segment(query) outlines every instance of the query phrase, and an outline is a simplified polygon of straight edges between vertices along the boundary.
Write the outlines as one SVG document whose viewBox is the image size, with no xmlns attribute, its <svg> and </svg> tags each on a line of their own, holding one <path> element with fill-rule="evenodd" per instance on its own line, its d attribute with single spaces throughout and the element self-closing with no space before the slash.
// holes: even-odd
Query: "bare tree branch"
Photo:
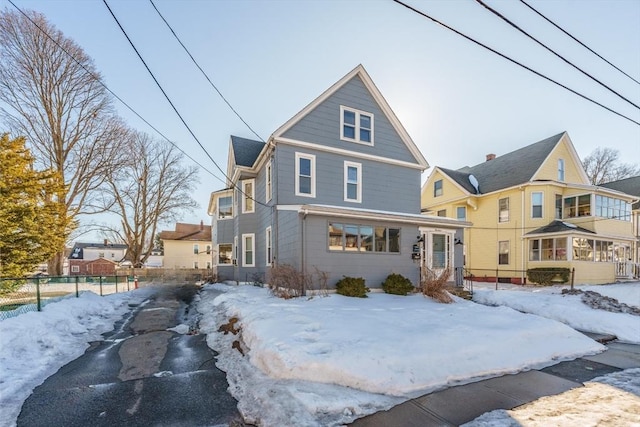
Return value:
<svg viewBox="0 0 640 427">
<path fill-rule="evenodd" d="M 28 18 L 20 13 L 5 10 L 0 13 L 0 119 L 17 135 L 25 135 L 39 166 L 60 173 L 64 186 L 56 198 L 67 207 L 65 239 L 78 224 L 78 215 L 96 213 L 106 210 L 100 199 L 100 190 L 104 185 L 107 174 L 121 158 L 120 143 L 128 131 L 113 111 L 111 99 L 104 88 L 93 76 L 100 76 L 91 60 L 79 46 L 48 22 L 42 14 L 31 11 L 25 12 Z M 52 266 L 55 274 L 61 274 L 61 255 Z"/>
<path fill-rule="evenodd" d="M 143 133 L 136 133 L 127 139 L 127 162 L 118 169 L 114 169 L 108 177 L 109 191 L 112 201 L 110 210 L 119 216 L 121 223 L 119 234 L 123 242 L 128 245 L 127 258 L 136 267 L 142 266 L 149 257 L 154 246 L 154 239 L 158 231 L 159 224 L 172 222 L 184 211 L 196 208 L 197 204 L 190 194 L 190 190 L 197 181 L 197 168 L 182 166 L 183 155 L 171 144 L 155 141 Z"/>
<path fill-rule="evenodd" d="M 608 182 L 617 181 L 626 178 L 640 175 L 640 168 L 638 165 L 623 163 L 619 163 L 619 151 L 608 147 L 604 148 L 598 147 L 592 153 L 583 159 L 582 164 L 591 184 L 594 185 L 600 185 Z"/>
</svg>

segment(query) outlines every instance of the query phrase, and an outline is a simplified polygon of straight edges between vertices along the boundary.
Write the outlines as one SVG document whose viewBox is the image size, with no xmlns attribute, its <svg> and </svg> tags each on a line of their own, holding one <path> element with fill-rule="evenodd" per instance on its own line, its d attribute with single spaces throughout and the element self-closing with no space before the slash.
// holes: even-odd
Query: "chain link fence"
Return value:
<svg viewBox="0 0 640 427">
<path fill-rule="evenodd" d="M 46 304 L 62 299 L 71 295 L 77 297 L 83 292 L 90 291 L 102 296 L 127 291 L 134 289 L 137 285 L 133 276 L 61 276 L 57 277 L 41 276 L 25 278 L 0 278 L 0 321 L 30 311 L 41 311 Z"/>
</svg>

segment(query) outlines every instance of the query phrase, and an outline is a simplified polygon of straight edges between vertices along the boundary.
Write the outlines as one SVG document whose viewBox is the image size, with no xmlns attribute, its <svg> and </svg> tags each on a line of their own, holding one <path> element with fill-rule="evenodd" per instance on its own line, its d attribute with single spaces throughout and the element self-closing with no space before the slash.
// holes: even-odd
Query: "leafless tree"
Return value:
<svg viewBox="0 0 640 427">
<path fill-rule="evenodd" d="M 592 185 L 600 185 L 609 182 L 615 181 L 634 176 L 640 175 L 640 168 L 637 164 L 619 163 L 619 151 L 608 147 L 604 148 L 598 147 L 591 154 L 584 158 L 582 162 L 583 167 Z"/>
<path fill-rule="evenodd" d="M 146 133 L 135 133 L 127 141 L 127 161 L 122 167 L 113 170 L 108 178 L 110 210 L 121 219 L 121 229 L 113 227 L 107 230 L 114 240 L 128 244 L 128 249 L 126 259 L 132 263 L 134 267 L 140 267 L 145 263 L 152 251 L 159 224 L 176 221 L 182 212 L 198 207 L 196 202 L 189 193 L 198 179 L 196 167 L 184 167 L 182 153 L 169 143 L 153 141 Z"/>
<path fill-rule="evenodd" d="M 79 222 L 79 216 L 103 211 L 104 205 L 99 202 L 101 188 L 109 170 L 117 163 L 120 153 L 118 144 L 127 132 L 120 119 L 114 114 L 110 97 L 98 80 L 100 76 L 93 63 L 82 48 L 47 21 L 42 14 L 32 11 L 22 13 L 0 10 L 0 116 L 5 126 L 18 135 L 25 135 L 38 165 L 56 172 L 62 177 L 64 186 L 56 198 L 67 207 L 66 217 L 61 219 L 65 241 Z M 58 254 L 50 263 L 50 273 L 62 274 L 63 244 Z"/>
</svg>

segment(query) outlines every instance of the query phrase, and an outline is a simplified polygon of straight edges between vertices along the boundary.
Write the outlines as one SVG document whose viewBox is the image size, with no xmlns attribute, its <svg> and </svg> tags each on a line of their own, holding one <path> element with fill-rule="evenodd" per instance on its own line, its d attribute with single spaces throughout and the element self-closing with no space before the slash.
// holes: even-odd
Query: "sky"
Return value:
<svg viewBox="0 0 640 427">
<path fill-rule="evenodd" d="M 227 373 L 228 383 L 246 422 L 267 426 L 336 426 L 439 389 L 551 365 L 585 355 L 601 353 L 606 348 L 574 329 L 614 334 L 623 341 L 640 344 L 637 316 L 594 309 L 582 303 L 579 295 L 561 295 L 561 286 L 517 288 L 503 284 L 501 290 L 493 290 L 493 284 L 474 284 L 476 303 L 456 298 L 454 304 L 440 304 L 419 294 L 404 296 L 370 293 L 367 299 L 345 297 L 337 294 L 285 300 L 272 296 L 268 289 L 251 286 L 206 285 L 195 300 L 200 317 L 200 333 L 206 333 L 208 346 L 217 351 L 216 365 Z M 149 297 L 152 287 L 100 297 L 89 291 L 47 304 L 41 312 L 27 312 L 0 322 L 0 427 L 14 426 L 22 405 L 33 389 L 59 368 L 78 357 L 132 307 Z M 487 412 L 472 426 L 511 426 L 512 419 L 524 419 L 527 425 L 592 425 L 597 415 L 622 424 L 634 417 L 640 395 L 640 369 L 630 369 L 596 380 L 611 387 L 589 384 L 568 394 L 544 398 L 525 410 Z M 624 284 L 578 287 L 583 290 L 593 290 L 635 307 L 640 307 L 640 282 Z M 238 316 L 245 357 L 231 346 L 240 335 L 219 333 L 219 326 Z M 168 330 L 183 334 L 190 330 L 189 325 L 179 325 Z M 567 418 L 545 418 L 544 411 L 565 414 Z M 559 410 L 570 404 L 571 411 Z"/>
<path fill-rule="evenodd" d="M 278 0 L 270 1 L 248 0 L 154 0 L 156 6 L 221 93 L 263 140 L 358 64 L 363 65 L 431 166 L 455 168 L 482 163 L 487 153 L 504 154 L 567 130 L 581 159 L 600 146 L 617 149 L 623 162 L 640 163 L 640 126 L 591 103 L 511 63 L 390 0 Z M 67 36 L 75 40 L 94 61 L 108 87 L 202 166 L 199 185 L 192 191 L 201 208 L 184 215 L 183 222 L 209 222 L 207 206 L 211 192 L 224 188 L 224 176 L 188 132 L 149 75 L 101 0 L 14 0 L 17 7 L 40 11 Z M 148 1 L 106 0 L 175 106 L 218 166 L 226 172 L 229 135 L 257 139 L 201 75 Z M 561 61 L 472 0 L 436 1 L 406 0 L 410 4 L 466 34 L 638 122 L 640 111 Z M 529 1 L 533 7 L 640 82 L 640 2 L 633 0 Z M 535 14 L 520 1 L 486 1 L 492 7 L 568 59 L 634 103 L 640 105 L 640 85 L 612 68 Z M 160 137 L 118 101 L 115 107 L 133 128 Z M 0 7 L 15 10 L 7 0 L 0 0 Z"/>
</svg>

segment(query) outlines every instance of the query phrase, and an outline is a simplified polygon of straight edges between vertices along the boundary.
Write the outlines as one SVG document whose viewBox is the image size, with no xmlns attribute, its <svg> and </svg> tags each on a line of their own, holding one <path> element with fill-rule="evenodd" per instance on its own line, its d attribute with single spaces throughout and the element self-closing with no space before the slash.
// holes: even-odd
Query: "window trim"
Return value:
<svg viewBox="0 0 640 427">
<path fill-rule="evenodd" d="M 467 219 L 467 210 L 466 206 L 457 206 L 456 209 L 456 219 L 462 221 L 466 221 Z M 464 212 L 464 216 L 462 217 L 461 218 L 459 214 L 460 210 L 463 210 Z"/>
<path fill-rule="evenodd" d="M 231 196 L 222 196 L 217 199 L 217 219 L 220 220 L 230 219 L 234 217 L 234 210 L 233 195 L 229 195 Z M 220 205 L 220 201 L 223 199 L 227 199 L 225 198 L 230 198 L 231 200 L 231 205 L 230 203 L 231 211 L 231 215 L 229 216 L 221 217 L 220 214 L 221 210 Z"/>
<path fill-rule="evenodd" d="M 193 254 L 195 255 L 199 255 L 200 251 L 199 250 L 199 244 L 193 244 Z"/>
<path fill-rule="evenodd" d="M 434 182 L 434 186 L 433 193 L 434 197 L 439 197 L 443 195 L 443 180 L 441 179 Z M 439 183 L 439 187 L 438 185 Z"/>
<path fill-rule="evenodd" d="M 395 226 L 378 225 L 358 223 L 348 223 L 327 221 L 327 251 L 331 253 L 347 253 L 370 254 L 395 255 L 401 254 L 402 244 L 402 227 Z M 353 227 L 358 229 L 355 249 L 349 250 L 347 245 L 346 230 L 347 227 Z M 371 246 L 371 250 L 363 250 L 361 228 L 371 228 L 373 240 Z M 341 232 L 340 237 L 341 248 L 334 248 L 331 244 L 331 229 L 332 225 L 339 225 Z M 376 228 L 385 228 L 384 238 L 385 244 L 384 246 L 385 250 L 377 250 L 376 232 Z M 395 230 L 394 238 L 391 237 L 392 233 L 391 230 Z"/>
<path fill-rule="evenodd" d="M 565 182 L 565 163 L 563 158 L 559 158 L 557 163 L 558 169 L 558 181 L 563 182 Z"/>
<path fill-rule="evenodd" d="M 266 168 L 265 185 L 265 198 L 266 202 L 268 202 L 272 200 L 272 193 L 273 189 L 272 184 L 272 162 L 270 158 L 267 162 Z"/>
<path fill-rule="evenodd" d="M 542 219 L 544 216 L 544 192 L 539 191 L 541 192 L 532 192 L 531 195 L 531 209 L 530 213 L 532 219 Z M 538 205 L 534 204 L 534 198 L 536 195 L 540 195 L 540 204 Z M 540 208 L 540 214 L 539 216 L 535 216 L 534 208 L 537 206 L 541 207 Z"/>
<path fill-rule="evenodd" d="M 316 182 L 315 178 L 316 166 L 315 167 L 316 156 L 312 154 L 297 152 L 295 154 L 295 196 L 307 197 L 316 198 Z M 311 183 L 310 193 L 300 193 L 300 159 L 307 159 L 311 161 L 310 168 L 310 185 Z"/>
<path fill-rule="evenodd" d="M 510 265 L 510 241 L 508 240 L 501 240 L 503 241 L 498 241 L 498 265 Z M 502 243 L 506 243 L 506 248 L 507 250 L 505 254 L 501 253 L 501 245 Z M 507 259 L 506 263 L 501 262 L 501 255 L 506 255 Z"/>
<path fill-rule="evenodd" d="M 216 253 L 217 251 L 217 256 L 215 257 L 216 263 L 215 261 L 215 265 L 220 265 L 224 266 L 229 265 L 233 265 L 233 243 L 219 243 L 217 246 Z M 220 261 L 220 257 L 221 253 L 220 248 L 221 245 L 227 245 L 231 247 L 230 253 L 229 262 L 225 263 L 221 263 Z"/>
<path fill-rule="evenodd" d="M 272 267 L 272 228 L 273 227 L 269 226 L 265 228 L 265 254 L 266 266 L 270 267 L 271 265 Z"/>
<path fill-rule="evenodd" d="M 340 140 L 371 146 L 374 146 L 374 115 L 373 113 L 341 105 L 340 108 Z M 349 138 L 344 135 L 344 115 L 345 111 L 352 112 L 355 114 L 354 134 L 356 138 Z M 360 115 L 364 115 L 370 118 L 371 127 L 370 128 L 370 142 L 364 141 L 360 139 L 360 132 L 361 128 L 360 123 Z"/>
<path fill-rule="evenodd" d="M 498 223 L 508 223 L 510 220 L 510 204 L 509 197 L 506 197 L 498 199 Z M 502 200 L 506 200 L 506 210 L 505 208 L 506 215 L 506 219 L 503 220 L 501 214 L 503 211 L 501 210 L 500 203 Z"/>
<path fill-rule="evenodd" d="M 344 161 L 344 201 L 347 202 L 362 203 L 362 165 L 363 164 L 349 161 Z M 356 196 L 355 199 L 348 198 L 348 185 L 354 183 L 350 183 L 348 179 L 348 171 L 349 167 L 357 169 Z"/>
<path fill-rule="evenodd" d="M 256 200 L 255 199 L 255 178 L 241 180 L 242 204 L 242 214 L 254 213 L 255 211 Z M 251 210 L 247 209 L 246 203 L 248 199 L 252 200 L 251 206 Z M 251 183 L 251 194 L 248 194 L 246 190 L 246 185 Z"/>
<path fill-rule="evenodd" d="M 74 273 L 79 273 L 80 271 L 80 266 L 78 265 L 71 265 L 71 272 Z"/>
<path fill-rule="evenodd" d="M 255 267 L 255 233 L 243 233 L 242 236 L 242 267 Z M 247 263 L 247 246 L 246 242 L 247 238 L 251 238 L 251 243 L 252 263 Z"/>
</svg>

